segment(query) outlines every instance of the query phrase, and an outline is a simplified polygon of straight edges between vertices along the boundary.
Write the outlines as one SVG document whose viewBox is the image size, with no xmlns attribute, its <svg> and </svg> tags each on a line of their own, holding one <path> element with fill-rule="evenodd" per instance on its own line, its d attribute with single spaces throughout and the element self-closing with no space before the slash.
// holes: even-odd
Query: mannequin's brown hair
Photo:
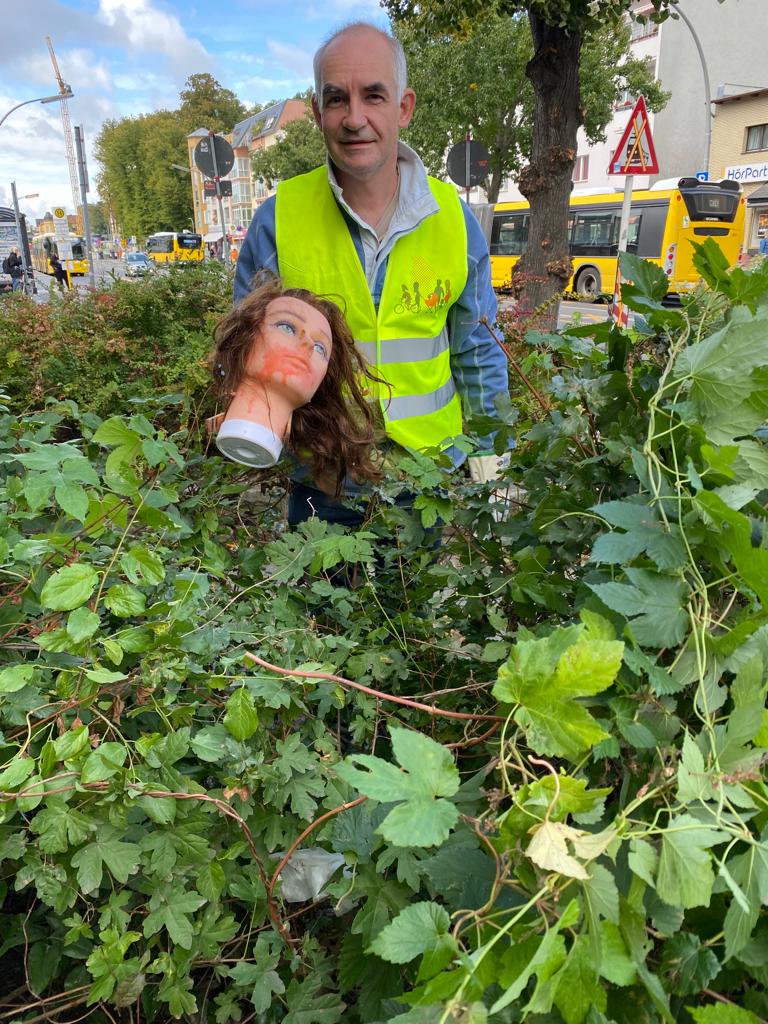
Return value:
<svg viewBox="0 0 768 1024">
<path fill-rule="evenodd" d="M 377 430 L 374 425 L 374 406 L 364 398 L 366 381 L 381 383 L 369 370 L 354 344 L 354 339 L 342 311 L 334 301 L 303 289 L 285 288 L 279 278 L 262 274 L 257 277 L 254 288 L 216 327 L 214 332 L 215 348 L 212 358 L 214 376 L 222 402 L 227 405 L 243 379 L 251 347 L 265 319 L 267 308 L 274 299 L 284 296 L 302 300 L 326 316 L 333 338 L 327 374 L 310 402 L 294 411 L 287 444 L 298 460 L 309 466 L 315 483 L 330 493 L 340 494 L 345 476 L 350 475 L 357 481 L 377 479 L 380 475 L 374 457 Z"/>
</svg>

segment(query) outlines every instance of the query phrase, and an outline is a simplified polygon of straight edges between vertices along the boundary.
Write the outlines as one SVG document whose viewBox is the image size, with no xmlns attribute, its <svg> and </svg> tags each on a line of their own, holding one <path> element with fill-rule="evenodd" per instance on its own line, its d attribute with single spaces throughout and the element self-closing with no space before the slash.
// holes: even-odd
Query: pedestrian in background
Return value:
<svg viewBox="0 0 768 1024">
<path fill-rule="evenodd" d="M 54 253 L 49 258 L 54 273 L 53 275 L 61 290 L 65 292 L 65 284 L 68 291 L 71 287 L 68 274 L 62 265 L 58 255 Z"/>
<path fill-rule="evenodd" d="M 17 248 L 13 248 L 10 253 L 6 261 L 8 269 L 7 271 L 12 280 L 12 289 L 14 292 L 23 290 L 23 265 Z"/>
<path fill-rule="evenodd" d="M 489 252 L 481 228 L 452 185 L 428 176 L 418 155 L 398 139 L 399 130 L 410 124 L 416 97 L 407 84 L 406 58 L 399 41 L 369 23 L 357 22 L 335 33 L 314 55 L 315 89 L 312 104 L 315 120 L 323 132 L 328 156 L 326 166 L 279 183 L 276 194 L 259 207 L 242 246 L 236 272 L 235 301 L 248 294 L 257 270 L 266 269 L 280 275 L 287 287 L 302 287 L 319 294 L 339 296 L 359 348 L 376 374 L 388 383 L 376 395 L 389 443 L 419 450 L 445 450 L 455 467 L 466 457 L 451 441 L 463 432 L 463 418 L 479 413 L 495 417 L 494 397 L 508 391 L 507 360 L 483 323 L 494 323 L 497 305 L 491 282 Z M 293 480 L 288 520 L 292 526 L 314 515 L 349 526 L 360 525 L 366 513 L 331 501 L 307 480 Z M 429 308 L 422 301 L 404 302 L 403 297 L 412 284 L 417 296 L 435 294 L 441 280 L 451 280 L 451 290 L 438 288 L 441 300 Z"/>
</svg>

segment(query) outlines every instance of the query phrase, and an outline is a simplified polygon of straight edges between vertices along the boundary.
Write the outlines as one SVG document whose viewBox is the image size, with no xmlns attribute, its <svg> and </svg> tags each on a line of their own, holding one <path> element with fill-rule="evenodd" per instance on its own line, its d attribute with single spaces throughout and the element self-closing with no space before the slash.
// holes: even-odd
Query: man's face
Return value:
<svg viewBox="0 0 768 1024">
<path fill-rule="evenodd" d="M 386 39 L 371 29 L 353 29 L 343 34 L 334 41 L 325 53 L 321 73 L 321 95 L 312 99 L 316 121 L 323 132 L 330 158 L 339 172 L 339 183 L 344 186 L 345 178 L 361 181 L 375 180 L 382 171 L 387 175 L 394 173 L 397 157 L 398 132 L 411 121 L 416 95 L 408 88 L 401 96 L 397 96 L 392 49 Z"/>
<path fill-rule="evenodd" d="M 319 310 L 294 297 L 284 296 L 272 300 L 267 307 L 266 315 L 251 350 L 246 366 L 246 378 L 260 383 L 271 393 L 284 395 L 290 404 L 296 409 L 311 400 L 327 372 L 332 352 L 332 336 L 328 320 Z"/>
</svg>

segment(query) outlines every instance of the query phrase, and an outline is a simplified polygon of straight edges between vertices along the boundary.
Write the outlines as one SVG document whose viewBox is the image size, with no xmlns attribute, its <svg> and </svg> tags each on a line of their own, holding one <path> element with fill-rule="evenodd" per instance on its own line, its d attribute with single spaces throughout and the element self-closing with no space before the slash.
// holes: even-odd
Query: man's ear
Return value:
<svg viewBox="0 0 768 1024">
<path fill-rule="evenodd" d="M 313 93 L 311 101 L 312 110 L 315 121 L 318 127 L 322 129 L 322 120 L 320 108 L 317 96 Z"/>
<path fill-rule="evenodd" d="M 414 111 L 416 99 L 415 92 L 410 88 L 406 88 L 401 97 L 399 108 L 399 119 L 398 124 L 401 129 L 406 128 L 411 121 Z"/>
</svg>

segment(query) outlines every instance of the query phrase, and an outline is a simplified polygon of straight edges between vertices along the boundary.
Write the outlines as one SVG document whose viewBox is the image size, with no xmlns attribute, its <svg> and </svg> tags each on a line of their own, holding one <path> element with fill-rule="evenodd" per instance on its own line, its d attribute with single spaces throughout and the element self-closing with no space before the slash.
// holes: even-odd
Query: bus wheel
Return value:
<svg viewBox="0 0 768 1024">
<path fill-rule="evenodd" d="M 578 272 L 575 282 L 575 289 L 579 296 L 594 301 L 600 293 L 601 288 L 601 284 L 599 272 L 595 268 L 587 267 Z"/>
</svg>

